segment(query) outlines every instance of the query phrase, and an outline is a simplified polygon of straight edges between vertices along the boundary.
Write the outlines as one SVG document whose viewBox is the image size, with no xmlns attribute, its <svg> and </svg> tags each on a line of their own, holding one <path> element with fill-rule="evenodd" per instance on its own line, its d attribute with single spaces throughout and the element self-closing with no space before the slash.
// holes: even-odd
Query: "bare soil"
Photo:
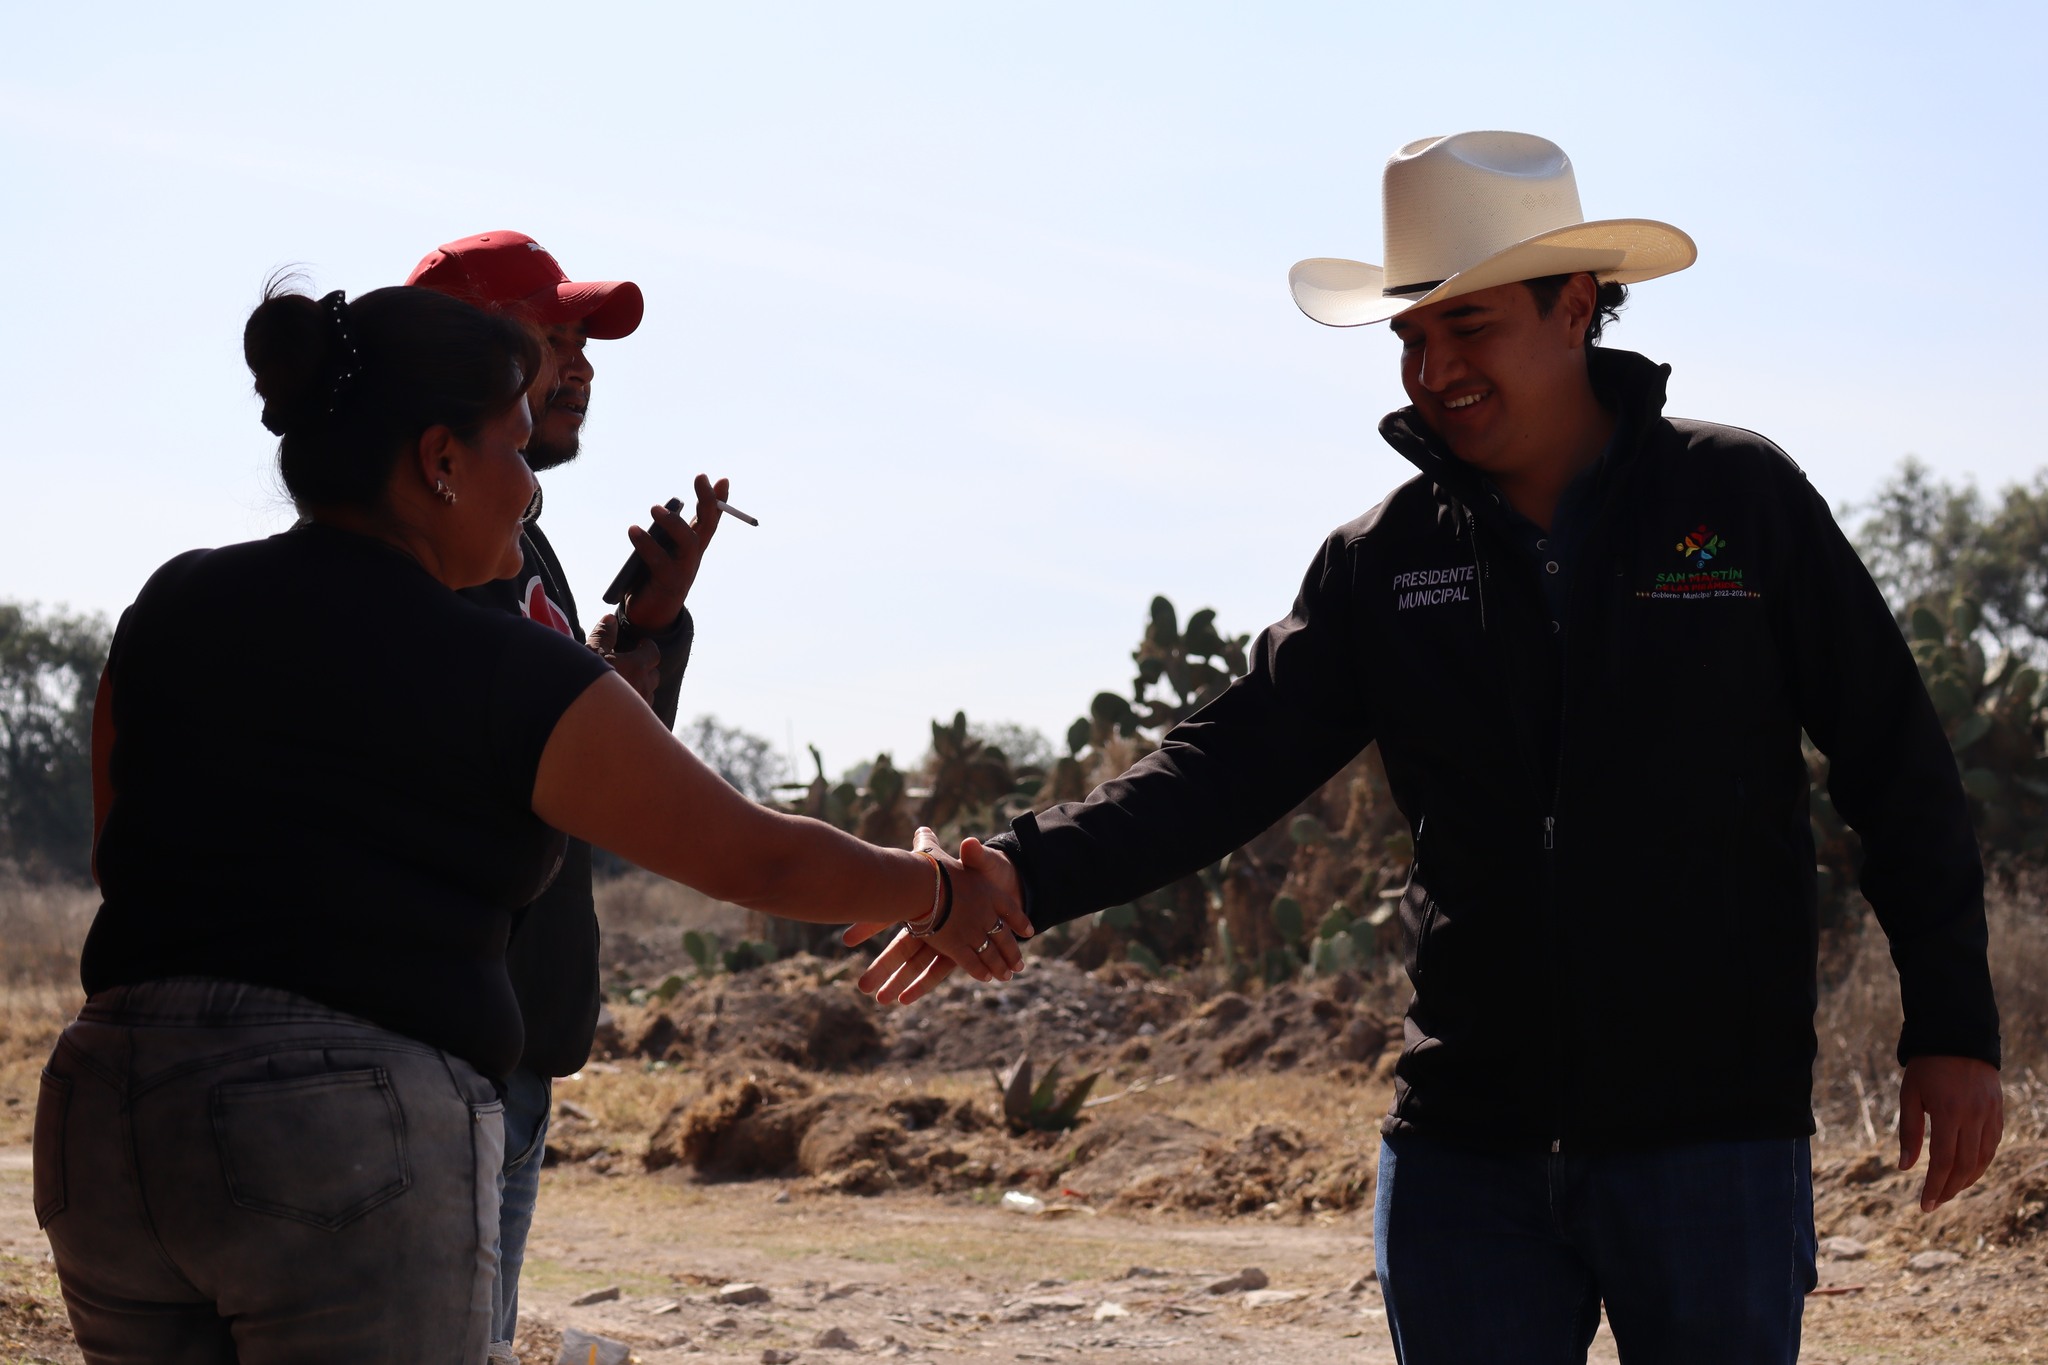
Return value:
<svg viewBox="0 0 2048 1365">
<path fill-rule="evenodd" d="M 863 1354 L 932 1361 L 1390 1361 L 1383 1307 L 1370 1279 L 1373 1160 L 1398 1038 L 1399 1001 L 1388 980 L 1352 977 L 1235 992 L 1195 979 L 1156 980 L 1116 965 L 1089 974 L 1043 959 L 1007 988 L 954 983 L 913 1011 L 881 1012 L 852 990 L 842 963 L 797 958 L 760 971 L 688 982 L 668 1001 L 619 1006 L 603 1030 L 603 1056 L 561 1084 L 526 1278 L 526 1360 L 551 1365 L 568 1327 L 625 1341 L 645 1363 L 708 1357 L 826 1361 Z M 1917 1176 L 1890 1169 L 1882 1092 L 1831 1123 L 1816 1146 L 1816 1216 L 1822 1238 L 1850 1238 L 1822 1258 L 1823 1292 L 1808 1301 L 1805 1360 L 1836 1362 L 2048 1362 L 2048 1134 L 2039 1087 L 2025 1067 L 2008 1066 L 2013 1129 L 1986 1181 L 1931 1217 L 1916 1210 Z M 26 1142 L 37 1065 L 73 1000 L 54 988 L 13 993 L 0 1024 L 0 1361 L 78 1361 L 30 1210 Z M 1003 1121 L 990 1071 L 1026 1055 L 1100 1077 L 1082 1125 L 1069 1133 L 1015 1132 Z M 1263 1295 L 1207 1292 L 1211 1282 L 1254 1265 L 1267 1277 Z M 719 1289 L 737 1281 L 765 1288 L 761 1303 L 721 1303 Z M 1043 1212 L 1006 1212 L 1008 1191 L 1036 1198 Z M 1907 1263 L 1928 1250 L 1955 1258 L 1923 1271 Z M 669 968 L 649 943 L 646 982 Z M 1616 1359 L 1604 1330 L 1591 1358 Z M 616 1286 L 617 1296 L 577 1306 L 576 1299 Z"/>
<path fill-rule="evenodd" d="M 565 1327 L 625 1341 L 647 1365 L 704 1358 L 762 1361 L 765 1351 L 793 1351 L 806 1363 L 875 1356 L 935 1362 L 1081 1361 L 1176 1362 L 1391 1362 L 1378 1288 L 1358 1281 L 1373 1259 L 1367 1215 L 1270 1215 L 1224 1220 L 1178 1214 L 1012 1215 L 971 1196 L 802 1194 L 774 1181 L 701 1183 L 680 1172 L 603 1174 L 585 1165 L 547 1171 L 524 1286 L 524 1358 L 552 1365 Z M 2039 1249 L 1986 1247 L 1931 1275 L 1906 1270 L 1906 1251 L 1881 1245 L 1859 1260 L 1823 1262 L 1824 1294 L 1808 1300 L 1804 1360 L 1817 1363 L 1987 1365 L 2048 1359 L 2048 1267 Z M 0 1361 L 77 1362 L 30 1208 L 25 1152 L 0 1152 Z M 1299 1297 L 1260 1307 L 1243 1292 L 1208 1294 L 1206 1286 L 1249 1265 L 1263 1270 L 1273 1290 Z M 728 1306 L 717 1293 L 733 1282 L 765 1287 L 766 1302 Z M 814 1345 L 834 1328 L 856 1344 L 851 1350 Z M 617 1298 L 577 1308 L 572 1301 L 616 1286 Z M 1617 1360 L 1604 1328 L 1590 1359 Z"/>
</svg>

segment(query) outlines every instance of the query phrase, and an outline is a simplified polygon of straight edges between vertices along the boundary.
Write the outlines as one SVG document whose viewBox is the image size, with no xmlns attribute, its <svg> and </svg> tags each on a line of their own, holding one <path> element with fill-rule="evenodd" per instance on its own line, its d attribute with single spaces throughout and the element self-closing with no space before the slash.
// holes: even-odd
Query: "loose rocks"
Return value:
<svg viewBox="0 0 2048 1365">
<path fill-rule="evenodd" d="M 1213 1282 L 1205 1286 L 1205 1292 L 1212 1295 L 1220 1295 L 1266 1289 L 1270 1280 L 1262 1269 L 1255 1267 L 1246 1267 L 1236 1274 Z"/>
<path fill-rule="evenodd" d="M 1820 1249 L 1829 1260 L 1844 1261 L 1859 1260 L 1867 1255 L 1868 1248 L 1864 1243 L 1852 1237 L 1844 1236 L 1832 1236 L 1823 1240 Z"/>
<path fill-rule="evenodd" d="M 1086 1300 L 1071 1296 L 1037 1296 L 1013 1302 L 998 1315 L 1002 1322 L 1019 1322 L 1030 1321 L 1043 1316 L 1077 1312 L 1087 1307 Z"/>
</svg>

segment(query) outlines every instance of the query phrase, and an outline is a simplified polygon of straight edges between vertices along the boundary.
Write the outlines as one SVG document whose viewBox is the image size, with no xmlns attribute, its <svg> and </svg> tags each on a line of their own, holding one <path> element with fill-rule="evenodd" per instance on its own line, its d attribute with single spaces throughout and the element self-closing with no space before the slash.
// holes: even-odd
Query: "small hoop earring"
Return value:
<svg viewBox="0 0 2048 1365">
<path fill-rule="evenodd" d="M 452 506 L 457 503 L 457 494 L 443 481 L 437 480 L 434 487 L 435 492 L 445 504 Z"/>
</svg>

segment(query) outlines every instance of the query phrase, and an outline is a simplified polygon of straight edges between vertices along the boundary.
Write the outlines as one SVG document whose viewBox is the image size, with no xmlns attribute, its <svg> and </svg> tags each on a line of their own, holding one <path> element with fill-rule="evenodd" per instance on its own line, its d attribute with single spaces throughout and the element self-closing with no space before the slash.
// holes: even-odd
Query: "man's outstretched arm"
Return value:
<svg viewBox="0 0 2048 1365">
<path fill-rule="evenodd" d="M 971 894 L 995 901 L 1021 898 L 1037 930 L 1137 897 L 1212 863 L 1259 834 L 1351 760 L 1372 738 L 1370 684 L 1363 672 L 1348 543 L 1340 532 L 1325 543 L 1289 616 L 1260 634 L 1247 672 L 1217 699 L 1166 734 L 1159 749 L 1081 801 L 1026 815 L 982 848 L 962 848 L 962 861 L 973 872 Z M 912 1001 L 935 980 L 910 993 L 915 976 L 899 980 L 914 951 L 900 942 L 862 978 L 864 987 Z M 855 926 L 847 941 L 859 942 L 883 926 Z"/>
<path fill-rule="evenodd" d="M 1993 1158 L 2002 1130 L 1999 1023 L 1989 975 L 1981 861 L 1955 759 L 1891 611 L 1816 491 L 1802 485 L 1796 519 L 1803 560 L 1785 587 L 1780 636 L 1792 665 L 1802 724 L 1830 762 L 1830 796 L 1864 843 L 1863 890 L 1886 933 L 1900 978 L 1905 1019 L 1897 1051 L 1902 1066 L 1899 1167 L 1907 1170 L 1917 1161 L 1927 1132 L 1931 1157 L 1920 1200 L 1930 1211 L 1976 1181 Z"/>
</svg>

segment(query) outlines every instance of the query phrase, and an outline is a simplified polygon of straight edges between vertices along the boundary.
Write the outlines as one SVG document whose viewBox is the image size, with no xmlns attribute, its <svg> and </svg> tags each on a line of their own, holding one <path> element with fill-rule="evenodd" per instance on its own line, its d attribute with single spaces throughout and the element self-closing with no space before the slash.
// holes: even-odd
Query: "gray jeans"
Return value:
<svg viewBox="0 0 2048 1365">
<path fill-rule="evenodd" d="M 101 991 L 63 1033 L 44 1073 L 35 1122 L 34 1210 L 50 1241 L 73 1328 L 89 1365 L 447 1365 L 485 1361 L 492 1314 L 503 1132 L 495 1088 L 465 1063 L 438 1050 L 284 991 L 213 980 L 175 980 Z"/>
</svg>

